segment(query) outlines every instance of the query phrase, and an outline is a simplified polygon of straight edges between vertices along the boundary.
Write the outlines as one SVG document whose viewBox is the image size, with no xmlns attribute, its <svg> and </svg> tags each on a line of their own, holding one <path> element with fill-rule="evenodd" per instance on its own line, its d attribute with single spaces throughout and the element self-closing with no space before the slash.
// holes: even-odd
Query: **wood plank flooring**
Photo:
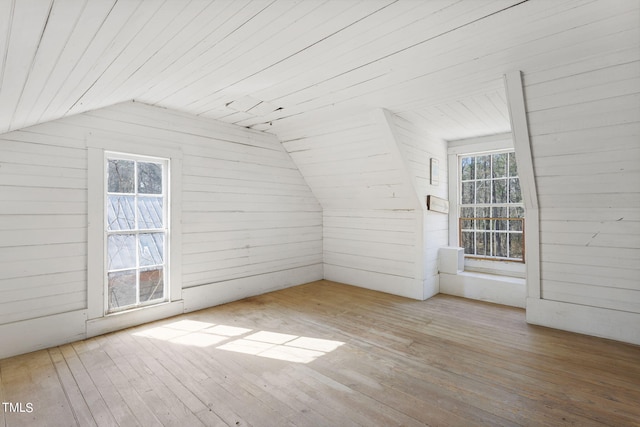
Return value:
<svg viewBox="0 0 640 427">
<path fill-rule="evenodd" d="M 12 412 L 8 406 L 0 407 L 0 426 L 321 426 L 411 426 L 528 425 L 532 426 L 591 425 L 640 426 L 640 347 L 525 324 L 523 310 L 442 295 L 420 302 L 326 281 L 320 281 L 62 346 L 0 361 L 0 401 L 33 405 L 33 412 Z"/>
</svg>

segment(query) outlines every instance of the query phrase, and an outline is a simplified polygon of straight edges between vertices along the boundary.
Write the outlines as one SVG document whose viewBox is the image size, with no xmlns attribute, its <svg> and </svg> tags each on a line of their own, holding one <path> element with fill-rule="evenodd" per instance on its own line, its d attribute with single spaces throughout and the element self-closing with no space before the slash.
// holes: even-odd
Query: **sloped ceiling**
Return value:
<svg viewBox="0 0 640 427">
<path fill-rule="evenodd" d="M 0 133 L 133 99 L 134 100 L 270 132 L 370 108 L 384 107 L 432 130 L 439 137 L 450 139 L 504 132 L 510 128 L 501 75 L 517 67 L 541 68 L 554 59 L 546 36 L 572 30 L 576 19 L 593 19 L 572 16 L 572 10 L 585 1 L 517 0 L 216 0 L 0 0 Z M 563 45 L 579 42 L 569 35 Z"/>
</svg>

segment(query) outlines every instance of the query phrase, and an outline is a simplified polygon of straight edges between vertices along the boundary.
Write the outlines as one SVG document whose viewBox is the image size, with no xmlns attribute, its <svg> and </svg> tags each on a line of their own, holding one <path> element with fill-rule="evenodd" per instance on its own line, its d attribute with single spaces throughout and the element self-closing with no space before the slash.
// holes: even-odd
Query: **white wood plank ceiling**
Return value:
<svg viewBox="0 0 640 427">
<path fill-rule="evenodd" d="M 0 0 L 0 133 L 129 100 L 134 100 L 272 132 L 380 106 L 420 123 L 442 138 L 451 139 L 503 132 L 510 129 L 501 76 L 513 68 L 549 69 L 555 53 L 580 48 L 580 25 L 616 14 L 614 1 L 598 15 L 591 10 L 572 12 L 588 0 L 208 0 Z M 555 33 L 553 47 L 546 39 Z"/>
</svg>

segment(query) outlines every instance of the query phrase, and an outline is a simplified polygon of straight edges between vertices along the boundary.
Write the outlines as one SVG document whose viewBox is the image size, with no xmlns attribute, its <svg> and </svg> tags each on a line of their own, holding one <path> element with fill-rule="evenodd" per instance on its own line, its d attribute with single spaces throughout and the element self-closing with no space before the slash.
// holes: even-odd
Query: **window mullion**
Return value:
<svg viewBox="0 0 640 427">
<path fill-rule="evenodd" d="M 138 161 L 134 161 L 134 221 L 136 232 L 135 258 L 136 260 L 136 305 L 140 305 L 140 250 L 139 252 L 140 244 L 140 234 L 139 213 L 138 202 L 139 204 L 138 171 Z"/>
</svg>

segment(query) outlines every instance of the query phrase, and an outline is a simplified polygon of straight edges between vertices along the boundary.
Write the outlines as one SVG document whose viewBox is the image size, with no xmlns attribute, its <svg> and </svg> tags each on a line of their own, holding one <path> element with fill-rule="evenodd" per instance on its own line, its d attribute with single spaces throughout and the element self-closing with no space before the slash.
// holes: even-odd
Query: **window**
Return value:
<svg viewBox="0 0 640 427">
<path fill-rule="evenodd" d="M 465 257 L 487 259 L 524 262 L 524 211 L 514 151 L 458 155 L 459 209 L 459 245 L 464 248 Z"/>
<path fill-rule="evenodd" d="M 167 272 L 168 236 L 168 161 L 163 159 L 107 153 L 106 158 L 106 187 L 105 228 L 106 256 L 106 312 L 110 313 L 163 302 L 168 300 Z"/>
</svg>

